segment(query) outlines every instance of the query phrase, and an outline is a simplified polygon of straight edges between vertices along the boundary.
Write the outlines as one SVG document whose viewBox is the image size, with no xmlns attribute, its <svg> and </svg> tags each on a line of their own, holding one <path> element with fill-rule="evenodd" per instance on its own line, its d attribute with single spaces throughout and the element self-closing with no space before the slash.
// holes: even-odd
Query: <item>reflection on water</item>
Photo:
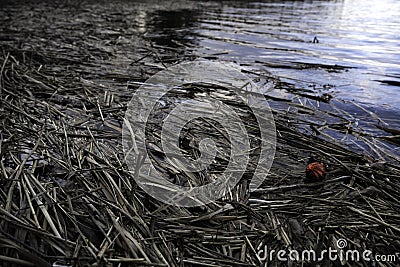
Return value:
<svg viewBox="0 0 400 267">
<path fill-rule="evenodd" d="M 117 61 L 125 61 L 136 60 L 135 41 L 143 36 L 159 47 L 185 48 L 196 56 L 225 60 L 261 69 L 266 69 L 284 81 L 294 84 L 296 88 L 327 90 L 339 99 L 353 100 L 381 114 L 392 122 L 400 113 L 400 41 L 400 0 L 338 0 L 276 1 L 272 0 L 248 1 L 221 1 L 217 0 L 201 1 L 179 0 L 156 1 L 120 0 L 110 3 L 103 0 L 89 0 L 68 14 L 68 22 L 73 29 L 91 31 L 115 36 L 117 45 L 125 42 L 127 49 L 116 48 L 117 53 L 122 56 Z M 34 16 L 34 21 L 49 37 L 54 35 L 46 25 L 47 21 L 53 21 L 61 27 L 65 27 L 65 21 L 56 19 L 63 16 L 64 5 L 59 4 L 53 11 L 51 5 L 44 4 L 39 5 L 17 4 L 13 12 L 24 11 L 28 14 L 41 11 L 41 16 Z M 2 20 L 12 21 L 16 29 L 25 29 L 25 19 L 15 19 L 15 14 L 5 15 Z M 33 33 L 23 30 L 18 30 L 19 37 Z M 332 70 L 319 64 L 339 67 Z M 274 93 L 283 95 L 287 93 L 282 90 Z M 68 42 L 69 35 L 65 35 L 63 41 Z M 103 24 L 98 22 L 99 17 L 104 20 Z M 42 12 L 43 8 L 48 8 L 49 12 Z M 8 36 L 0 37 L 6 41 Z M 91 24 L 91 18 L 97 21 Z M 394 127 L 400 127 L 398 122 Z M 82 23 L 88 20 L 89 24 Z M 59 17 L 53 15 L 58 13 Z"/>
<path fill-rule="evenodd" d="M 196 22 L 199 11 L 195 10 L 185 9 L 180 10 L 158 10 L 152 13 L 148 18 L 148 23 L 149 27 L 146 36 L 154 41 L 159 45 L 163 45 L 171 47 L 181 46 L 183 44 L 189 44 L 187 43 L 196 44 L 196 38 L 193 34 L 194 29 L 198 27 Z"/>
<path fill-rule="evenodd" d="M 398 39 L 400 35 L 400 1 L 392 0 L 355 1 L 349 0 L 335 1 L 237 1 L 230 2 L 208 1 L 192 9 L 182 9 L 171 11 L 157 11 L 152 14 L 147 36 L 160 44 L 174 46 L 178 43 L 198 44 L 197 54 L 224 54 L 223 58 L 240 63 L 254 64 L 255 62 L 262 63 L 273 73 L 291 80 L 299 80 L 319 84 L 329 83 L 336 86 L 336 96 L 343 99 L 353 99 L 359 102 L 400 108 L 399 94 L 399 87 L 395 86 L 400 80 L 400 45 Z M 286 68 L 294 63 L 312 63 L 334 65 L 341 65 L 353 67 L 346 72 L 331 73 L 315 68 L 307 68 L 303 70 Z M 312 42 L 316 36 L 319 42 Z"/>
<path fill-rule="evenodd" d="M 182 45 L 195 48 L 195 54 L 202 57 L 209 56 L 257 68 L 265 69 L 298 88 L 333 92 L 336 98 L 347 101 L 345 105 L 335 100 L 335 106 L 346 112 L 372 134 L 382 135 L 375 127 L 376 121 L 370 112 L 377 114 L 387 126 L 400 129 L 400 45 L 399 41 L 400 31 L 400 0 L 374 0 L 370 1 L 342 0 L 320 1 L 306 1 L 209 1 L 201 3 L 190 9 L 176 9 L 172 11 L 156 11 L 149 15 L 148 29 L 146 36 L 158 44 L 169 46 Z M 274 94 L 284 98 L 288 93 L 277 89 Z M 323 66 L 337 66 L 334 70 Z"/>
</svg>

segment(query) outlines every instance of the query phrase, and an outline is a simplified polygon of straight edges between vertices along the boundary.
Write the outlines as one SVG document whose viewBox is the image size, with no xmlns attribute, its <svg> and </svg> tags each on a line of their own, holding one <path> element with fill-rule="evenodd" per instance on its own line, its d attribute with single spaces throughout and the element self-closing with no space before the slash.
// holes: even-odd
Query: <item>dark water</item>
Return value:
<svg viewBox="0 0 400 267">
<path fill-rule="evenodd" d="M 146 37 L 159 44 L 173 47 L 183 45 L 193 49 L 195 55 L 229 61 L 267 71 L 298 88 L 318 91 L 327 91 L 337 99 L 335 106 L 349 115 L 348 119 L 354 122 L 372 135 L 378 136 L 387 135 L 375 126 L 380 125 L 393 129 L 400 129 L 400 0 L 364 1 L 339 0 L 330 1 L 210 1 L 192 6 L 184 4 L 178 8 L 163 8 L 149 13 L 143 31 Z M 273 95 L 281 97 L 292 97 L 284 90 L 274 90 Z M 319 63 L 325 66 L 339 66 L 338 70 L 326 67 L 317 67 Z M 351 146 L 357 141 L 352 140 L 347 144 Z M 333 134 L 337 139 L 343 137 Z M 398 148 L 391 148 L 397 153 Z M 367 149 L 361 144 L 362 149 Z"/>
<path fill-rule="evenodd" d="M 157 35 L 154 40 L 163 45 L 176 45 L 176 41 L 180 43 L 197 45 L 199 55 L 216 54 L 223 58 L 243 64 L 264 63 L 272 73 L 289 79 L 303 81 L 309 83 L 324 84 L 328 83 L 335 86 L 335 96 L 342 99 L 353 100 L 370 105 L 391 109 L 400 109 L 400 1 L 395 0 L 355 1 L 304 1 L 222 2 L 213 1 L 202 4 L 200 8 L 183 8 L 179 10 L 160 10 L 153 13 L 147 29 L 148 38 Z M 352 67 L 345 71 L 335 73 L 316 68 L 292 69 L 287 67 L 295 63 L 338 65 Z M 315 36 L 319 42 L 313 42 Z"/>
<path fill-rule="evenodd" d="M 116 49 L 118 58 L 113 61 L 120 65 L 137 59 L 135 52 L 135 40 L 144 38 L 160 47 L 184 49 L 194 58 L 200 57 L 232 62 L 271 74 L 283 81 L 294 85 L 295 90 L 307 90 L 318 94 L 327 92 L 334 97 L 335 107 L 348 114 L 348 119 L 361 126 L 370 133 L 377 135 L 389 134 L 377 129 L 376 124 L 392 129 L 400 130 L 400 0 L 379 0 L 363 1 L 359 0 L 257 1 L 136 1 L 122 0 L 115 2 L 90 1 L 83 2 L 79 1 L 64 4 L 38 4 L 31 2 L 20 4 L 10 4 L 7 8 L 3 19 L 7 20 L 14 35 L 21 39 L 35 37 L 39 29 L 44 38 L 35 38 L 40 41 L 58 39 L 75 48 L 75 40 L 82 41 L 86 46 L 85 34 L 108 34 L 112 40 L 104 42 L 103 37 L 91 40 L 106 50 Z M 274 90 L 270 93 L 283 98 L 293 98 L 293 93 L 286 90 Z M 35 24 L 35 29 L 25 31 L 27 18 L 30 23 Z M 61 34 L 49 29 L 48 23 L 52 23 L 53 28 L 62 29 Z M 70 28 L 71 33 L 64 32 Z M 295 99 L 301 103 L 305 100 Z"/>
<path fill-rule="evenodd" d="M 400 110 L 400 1 L 396 0 L 349 0 L 267 1 L 131 1 L 127 0 L 108 2 L 90 0 L 86 2 L 76 1 L 77 9 L 64 10 L 62 5 L 55 6 L 39 4 L 31 1 L 14 5 L 29 16 L 36 16 L 39 11 L 41 17 L 36 23 L 54 21 L 53 13 L 70 12 L 64 23 L 69 21 L 73 24 L 80 20 L 87 19 L 88 11 L 92 12 L 92 16 L 99 16 L 111 22 L 117 12 L 121 16 L 117 19 L 155 43 L 170 47 L 188 46 L 196 56 L 216 56 L 220 59 L 247 65 L 262 66 L 279 77 L 296 83 L 300 86 L 308 86 L 313 83 L 333 85 L 335 96 L 345 100 L 354 100 L 372 107 L 380 107 L 386 109 Z M 309 64 L 341 65 L 349 68 L 343 71 L 332 72 L 322 68 L 316 68 Z M 17 22 L 19 14 L 10 14 L 7 19 L 22 28 L 25 20 Z M 103 25 L 91 25 L 99 29 Z M 302 68 L 292 68 L 298 64 Z M 79 13 L 84 13 L 86 17 L 82 17 Z M 318 43 L 312 41 L 318 38 Z"/>
</svg>

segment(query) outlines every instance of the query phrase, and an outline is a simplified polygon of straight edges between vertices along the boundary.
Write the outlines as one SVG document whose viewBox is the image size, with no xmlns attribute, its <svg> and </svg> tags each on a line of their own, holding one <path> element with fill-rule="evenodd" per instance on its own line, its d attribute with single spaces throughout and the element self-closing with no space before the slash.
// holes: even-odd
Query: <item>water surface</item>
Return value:
<svg viewBox="0 0 400 267">
<path fill-rule="evenodd" d="M 186 59 L 204 58 L 237 63 L 267 76 L 272 76 L 291 86 L 287 88 L 275 88 L 268 93 L 274 96 L 288 99 L 305 106 L 345 114 L 345 121 L 377 138 L 392 133 L 382 131 L 382 127 L 400 130 L 400 43 L 400 0 L 381 0 L 363 1 L 359 0 L 257 1 L 136 1 L 122 0 L 110 2 L 89 0 L 85 2 L 68 3 L 50 2 L 11 2 L 1 8 L 5 35 L 0 37 L 0 41 L 49 56 L 49 50 L 57 48 L 68 54 L 67 64 L 74 64 L 73 69 L 82 74 L 84 79 L 92 80 L 98 78 L 80 67 L 79 63 L 86 60 L 78 51 L 82 48 L 99 49 L 104 52 L 104 57 L 92 56 L 90 60 L 100 60 L 104 70 L 109 70 L 111 79 L 98 81 L 114 88 L 126 87 L 126 79 L 144 79 L 136 63 L 143 58 L 143 52 L 136 52 L 143 48 L 149 48 L 144 54 L 151 55 L 153 62 L 167 60 L 166 65 Z M 333 97 L 329 104 L 321 103 L 304 96 L 304 91 L 308 96 L 329 94 Z M 347 140 L 351 137 L 331 134 L 337 139 Z M 169 59 L 166 51 L 175 51 Z M 317 116 L 310 116 L 309 120 L 318 120 Z M 354 138 L 348 142 L 355 143 L 359 141 Z M 53 66 L 55 71 L 60 70 L 60 66 Z M 64 62 L 66 57 L 57 59 Z M 393 150 L 399 151 L 396 145 Z"/>
</svg>

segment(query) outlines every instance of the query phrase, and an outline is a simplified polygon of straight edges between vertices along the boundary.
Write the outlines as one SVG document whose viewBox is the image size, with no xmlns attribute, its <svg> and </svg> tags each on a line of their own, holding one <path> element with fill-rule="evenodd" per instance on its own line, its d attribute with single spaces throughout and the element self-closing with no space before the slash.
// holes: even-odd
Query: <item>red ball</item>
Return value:
<svg viewBox="0 0 400 267">
<path fill-rule="evenodd" d="M 312 182 L 317 182 L 322 181 L 326 176 L 326 172 L 327 174 L 326 168 L 324 164 L 319 162 L 312 162 L 308 164 L 306 168 L 306 180 Z"/>
</svg>

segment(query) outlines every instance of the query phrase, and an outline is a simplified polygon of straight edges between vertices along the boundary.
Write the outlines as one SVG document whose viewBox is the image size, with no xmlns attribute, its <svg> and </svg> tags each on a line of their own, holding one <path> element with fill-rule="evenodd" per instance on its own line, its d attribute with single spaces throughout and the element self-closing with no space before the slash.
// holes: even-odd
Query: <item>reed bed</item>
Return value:
<svg viewBox="0 0 400 267">
<path fill-rule="evenodd" d="M 263 92 L 270 104 L 276 124 L 277 144 L 274 163 L 265 182 L 255 192 L 249 192 L 246 179 L 242 179 L 230 194 L 212 204 L 194 208 L 184 208 L 161 203 L 145 193 L 135 182 L 128 170 L 124 157 L 121 141 L 122 123 L 132 92 L 153 74 L 173 64 L 195 58 L 192 47 L 174 48 L 151 44 L 133 30 L 124 34 L 136 40 L 134 45 L 128 42 L 115 43 L 118 34 L 110 30 L 96 31 L 76 25 L 84 34 L 73 33 L 61 24 L 49 24 L 49 29 L 42 33 L 36 24 L 31 24 L 29 30 L 38 34 L 24 37 L 19 33 L 4 29 L 0 57 L 0 117 L 1 123 L 0 146 L 0 261 L 3 266 L 265 266 L 300 265 L 313 266 L 317 263 L 308 260 L 281 262 L 275 257 L 262 261 L 256 254 L 267 246 L 269 251 L 283 249 L 320 251 L 337 247 L 338 240 L 347 240 L 346 249 L 361 251 L 368 249 L 375 255 L 393 255 L 400 250 L 399 184 L 400 174 L 398 132 L 362 106 L 353 102 L 382 129 L 378 134 L 367 131 L 349 114 L 339 108 L 341 101 L 336 99 L 326 90 L 321 91 L 302 88 L 255 68 L 243 65 L 243 71 L 258 84 L 266 84 L 275 90 Z M 328 165 L 328 176 L 323 182 L 304 183 L 305 168 L 310 155 Z M 194 128 L 199 135 L 189 135 L 196 143 L 201 136 L 211 135 L 224 146 L 222 136 L 215 137 L 212 127 L 201 123 Z M 320 266 L 365 266 L 370 262 L 323 259 Z M 219 91 L 218 98 L 224 100 L 224 88 L 196 85 L 196 93 Z M 93 15 L 92 20 L 118 28 L 117 15 L 107 18 Z M 188 86 L 172 97 L 180 98 L 183 90 L 194 98 L 193 86 Z M 150 138 L 156 143 L 158 124 L 153 124 Z M 231 104 L 239 113 L 247 110 L 233 100 Z M 187 144 L 183 149 L 194 154 L 197 147 Z M 169 171 L 166 162 L 157 161 L 159 168 Z M 196 178 L 205 183 L 210 174 L 206 173 Z M 396 266 L 396 262 L 375 263 L 381 266 Z M 133 49 L 135 53 L 124 54 L 128 49 Z M 249 127 L 256 122 L 248 120 Z M 325 90 L 329 85 L 320 85 Z M 221 158 L 230 157 L 222 153 Z"/>
</svg>

